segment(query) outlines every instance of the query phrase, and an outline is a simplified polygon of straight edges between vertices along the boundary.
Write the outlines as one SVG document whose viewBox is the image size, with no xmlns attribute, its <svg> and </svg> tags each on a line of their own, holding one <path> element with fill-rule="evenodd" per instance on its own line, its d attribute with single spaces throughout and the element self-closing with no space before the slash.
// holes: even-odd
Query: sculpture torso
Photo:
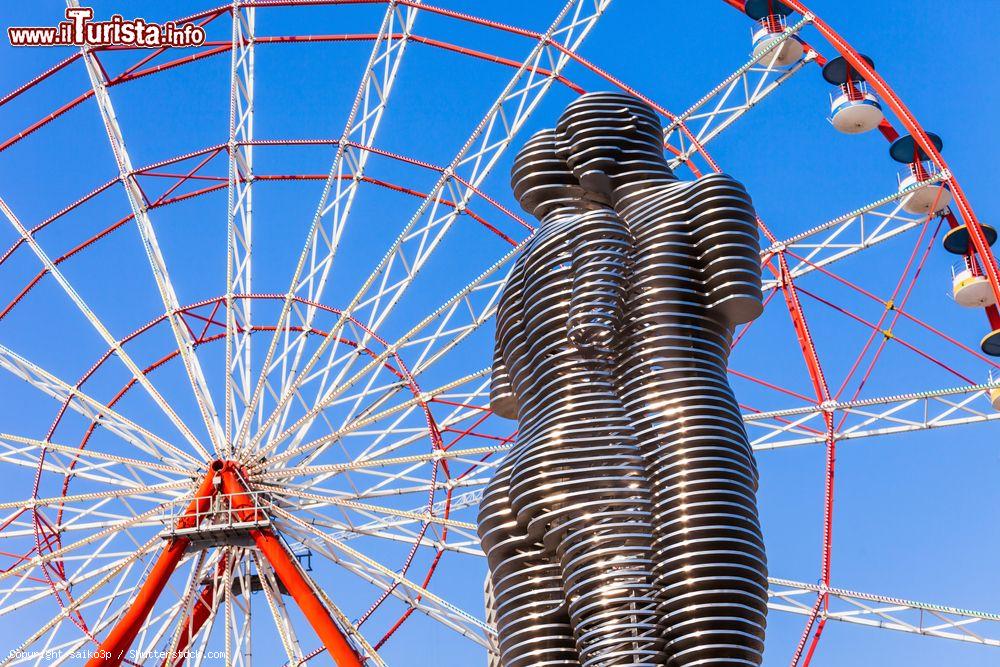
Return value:
<svg viewBox="0 0 1000 667">
<path fill-rule="evenodd" d="M 644 665 L 648 667 L 751 667 L 762 662 L 767 593 L 766 564 L 756 509 L 757 470 L 726 370 L 734 326 L 753 320 L 762 310 L 759 248 L 754 210 L 741 184 L 719 173 L 690 182 L 677 182 L 662 153 L 662 126 L 651 106 L 622 93 L 593 93 L 580 96 L 562 114 L 557 129 L 535 133 L 515 159 L 511 181 L 516 198 L 543 223 L 513 267 L 499 303 L 491 401 L 495 413 L 520 421 L 517 441 L 483 494 L 478 531 L 490 565 L 502 667 Z M 598 201 L 611 201 L 615 206 L 591 211 Z"/>
<path fill-rule="evenodd" d="M 617 207 L 634 236 L 633 270 L 627 304 L 618 382 L 648 470 L 653 493 L 654 560 L 668 642 L 677 665 L 730 657 L 760 662 L 766 606 L 766 567 L 755 502 L 757 471 L 737 404 L 727 381 L 726 365 L 733 332 L 724 307 L 739 300 L 759 298 L 759 274 L 746 274 L 747 266 L 760 271 L 753 210 L 743 187 L 728 177 L 715 174 L 693 182 L 672 182 L 641 190 Z M 714 621 L 694 606 L 713 604 Z M 718 635 L 715 642 L 705 629 Z"/>
<path fill-rule="evenodd" d="M 479 524 L 483 547 L 490 564 L 504 667 L 532 667 L 538 664 L 604 664 L 602 656 L 619 651 L 629 665 L 663 665 L 662 640 L 655 618 L 656 603 L 650 561 L 649 487 L 623 403 L 614 387 L 615 352 L 610 334 L 617 329 L 627 286 L 628 232 L 621 220 L 610 211 L 602 210 L 547 217 L 514 265 L 502 295 L 497 316 L 497 361 L 518 402 L 518 439 L 484 493 Z M 593 563 L 604 557 L 618 566 L 609 573 Z M 573 650 L 569 660 L 566 653 L 567 630 Z"/>
<path fill-rule="evenodd" d="M 515 449 L 508 457 L 513 467 L 511 501 L 522 525 L 537 540 L 557 521 L 560 510 L 594 498 L 603 478 L 641 475 L 641 461 L 633 454 L 634 440 L 622 400 L 618 396 L 614 387 L 615 351 L 585 353 L 571 340 L 568 329 L 575 302 L 586 300 L 594 319 L 605 319 L 616 324 L 627 286 L 627 230 L 618 217 L 600 210 L 547 218 L 514 264 L 503 294 L 497 318 L 497 339 L 518 404 L 519 432 Z M 603 267 L 603 284 L 582 284 L 573 262 L 579 267 L 582 253 L 590 251 L 585 260 L 590 267 Z"/>
</svg>

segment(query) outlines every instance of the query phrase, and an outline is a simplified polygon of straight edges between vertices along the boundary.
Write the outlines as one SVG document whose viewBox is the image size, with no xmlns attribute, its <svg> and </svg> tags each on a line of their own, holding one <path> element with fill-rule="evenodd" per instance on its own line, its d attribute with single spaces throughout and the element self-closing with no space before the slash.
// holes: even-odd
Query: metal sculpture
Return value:
<svg viewBox="0 0 1000 667">
<path fill-rule="evenodd" d="M 755 503 L 757 469 L 725 371 L 734 326 L 755 319 L 762 310 L 759 256 L 754 210 L 745 189 L 730 177 L 715 174 L 690 183 L 677 180 L 663 159 L 659 118 L 645 103 L 625 94 L 597 93 L 581 96 L 564 111 L 556 131 L 536 134 L 517 157 L 511 178 L 516 197 L 542 224 L 512 269 L 498 309 L 492 407 L 500 415 L 519 419 L 519 440 L 485 493 L 480 513 L 480 535 L 490 566 L 502 664 L 661 665 L 758 665 L 762 659 L 766 606 L 766 563 Z"/>
<path fill-rule="evenodd" d="M 653 585 L 649 486 L 624 406 L 614 386 L 616 333 L 619 328 L 628 284 L 629 235 L 621 219 L 608 208 L 590 203 L 556 152 L 554 131 L 535 134 L 517 157 L 511 181 L 522 205 L 542 221 L 538 231 L 515 263 L 500 302 L 492 395 L 494 409 L 520 420 L 519 441 L 486 490 L 480 512 L 480 537 L 490 565 L 503 667 L 548 664 L 602 665 L 612 658 L 619 664 L 660 665 L 662 650 Z"/>
</svg>

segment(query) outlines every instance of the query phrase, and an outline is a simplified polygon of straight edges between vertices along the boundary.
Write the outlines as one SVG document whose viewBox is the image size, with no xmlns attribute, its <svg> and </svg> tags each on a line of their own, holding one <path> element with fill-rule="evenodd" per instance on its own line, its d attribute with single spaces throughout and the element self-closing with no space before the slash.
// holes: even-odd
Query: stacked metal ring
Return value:
<svg viewBox="0 0 1000 667">
<path fill-rule="evenodd" d="M 734 325 L 754 319 L 761 311 L 759 251 L 753 207 L 742 185 L 723 174 L 680 183 L 663 160 L 659 119 L 650 107 L 625 94 L 599 93 L 578 97 L 561 117 L 558 130 L 535 134 L 516 159 L 511 182 L 521 205 L 543 222 L 513 267 L 499 304 L 492 402 L 498 413 L 520 420 L 518 442 L 487 489 L 480 513 L 480 533 L 490 565 L 502 664 L 507 667 L 544 664 L 686 666 L 760 665 L 766 621 L 766 563 L 756 508 L 757 470 L 726 370 Z"/>
<path fill-rule="evenodd" d="M 732 178 L 717 173 L 692 182 L 677 181 L 663 160 L 658 117 L 647 105 L 627 95 L 602 93 L 583 96 L 570 105 L 559 122 L 569 163 L 579 177 L 603 171 L 609 196 L 634 237 L 633 262 L 617 381 L 645 461 L 653 494 L 654 560 L 661 623 L 669 665 L 760 665 L 766 621 L 766 561 L 756 508 L 757 470 L 738 408 L 725 374 L 734 325 L 754 319 L 761 311 L 759 248 L 753 207 L 745 189 Z"/>
</svg>

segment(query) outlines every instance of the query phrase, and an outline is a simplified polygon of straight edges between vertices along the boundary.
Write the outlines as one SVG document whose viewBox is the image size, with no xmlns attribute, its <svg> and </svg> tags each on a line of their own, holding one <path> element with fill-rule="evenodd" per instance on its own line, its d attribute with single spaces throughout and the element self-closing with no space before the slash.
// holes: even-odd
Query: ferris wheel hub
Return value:
<svg viewBox="0 0 1000 667">
<path fill-rule="evenodd" d="M 205 479 L 211 481 L 210 497 L 192 511 L 189 507 L 182 517 L 170 516 L 166 528 L 158 534 L 161 539 L 170 541 L 182 538 L 188 540 L 187 552 L 229 546 L 251 547 L 255 544 L 251 531 L 271 528 L 270 512 L 272 505 L 271 494 L 261 493 L 245 482 L 245 471 L 237 461 L 217 459 L 209 464 Z M 243 488 L 236 492 L 222 490 L 224 474 L 236 474 L 244 484 Z"/>
</svg>

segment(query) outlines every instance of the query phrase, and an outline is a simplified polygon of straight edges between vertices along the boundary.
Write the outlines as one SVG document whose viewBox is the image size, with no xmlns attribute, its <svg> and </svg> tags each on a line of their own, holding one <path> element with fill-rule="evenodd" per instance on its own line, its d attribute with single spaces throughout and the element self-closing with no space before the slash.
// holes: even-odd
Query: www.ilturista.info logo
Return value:
<svg viewBox="0 0 1000 667">
<path fill-rule="evenodd" d="M 7 29 L 9 40 L 12 46 L 127 46 L 143 48 L 179 47 L 199 46 L 205 42 L 206 35 L 203 27 L 189 23 L 179 25 L 174 22 L 156 23 L 139 18 L 127 20 L 120 15 L 114 15 L 107 21 L 93 21 L 94 11 L 89 7 L 72 7 L 65 10 L 66 20 L 55 26 L 11 27 Z"/>
</svg>

